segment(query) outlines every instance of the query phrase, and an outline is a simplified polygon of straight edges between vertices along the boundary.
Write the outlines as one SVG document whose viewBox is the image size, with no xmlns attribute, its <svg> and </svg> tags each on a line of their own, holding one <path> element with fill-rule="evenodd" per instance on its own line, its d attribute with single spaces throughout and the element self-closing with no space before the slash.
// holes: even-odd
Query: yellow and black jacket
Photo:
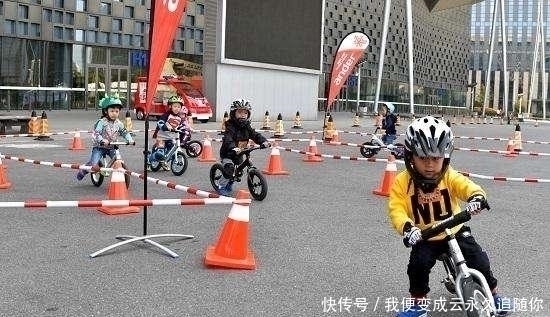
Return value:
<svg viewBox="0 0 550 317">
<path fill-rule="evenodd" d="M 465 176 L 457 172 L 449 166 L 444 176 L 436 189 L 433 193 L 422 193 L 419 189 L 415 189 L 413 182 L 408 172 L 404 170 L 397 175 L 390 191 L 388 206 L 388 214 L 391 222 L 395 230 L 402 236 L 404 225 L 408 222 L 421 229 L 429 227 L 434 223 L 442 220 L 460 212 L 461 210 L 460 201 L 466 201 L 471 197 L 475 195 L 486 195 L 482 188 Z M 439 240 L 443 238 L 445 234 L 441 234 L 429 240 Z M 455 233 L 463 226 L 459 225 L 451 230 Z"/>
</svg>

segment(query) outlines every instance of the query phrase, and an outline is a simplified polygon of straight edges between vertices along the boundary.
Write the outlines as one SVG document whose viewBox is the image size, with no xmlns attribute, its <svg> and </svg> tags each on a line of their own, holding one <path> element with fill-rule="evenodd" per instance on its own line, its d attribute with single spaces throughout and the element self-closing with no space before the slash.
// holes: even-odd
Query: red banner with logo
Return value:
<svg viewBox="0 0 550 317">
<path fill-rule="evenodd" d="M 182 21 L 182 17 L 185 11 L 187 0 L 151 0 L 151 15 L 149 45 L 149 55 L 146 97 L 146 112 L 149 113 L 154 95 L 157 87 L 164 63 L 172 44 L 175 33 Z"/>
<path fill-rule="evenodd" d="M 356 64 L 361 60 L 365 51 L 369 44 L 369 40 L 366 34 L 359 32 L 351 32 L 342 41 L 339 46 L 333 61 L 330 77 L 329 88 L 328 92 L 326 110 L 330 110 L 332 104 L 339 93 L 343 85 L 347 80 L 349 76 L 354 69 Z"/>
</svg>

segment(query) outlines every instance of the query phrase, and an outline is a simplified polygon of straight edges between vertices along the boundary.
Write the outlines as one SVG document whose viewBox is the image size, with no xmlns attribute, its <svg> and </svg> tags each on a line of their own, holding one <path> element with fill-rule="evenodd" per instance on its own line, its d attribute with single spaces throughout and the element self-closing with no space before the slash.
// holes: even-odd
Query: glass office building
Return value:
<svg viewBox="0 0 550 317">
<path fill-rule="evenodd" d="M 537 32 L 538 0 L 509 0 L 504 2 L 504 14 L 506 25 L 507 68 L 509 79 L 508 85 L 510 94 L 508 109 L 512 110 L 512 106 L 516 107 L 520 101 L 524 108 L 530 91 L 531 77 L 535 75 L 533 87 L 533 113 L 541 113 L 542 85 L 541 66 L 538 62 L 536 72 L 532 72 L 533 62 L 535 55 L 535 45 Z M 495 0 L 486 0 L 472 6 L 471 33 L 470 49 L 471 53 L 469 64 L 469 83 L 476 82 L 476 100 L 479 104 L 483 99 L 483 93 L 485 89 L 490 89 L 489 107 L 497 109 L 503 107 L 503 101 L 504 89 L 502 37 L 500 4 L 497 10 L 497 20 L 493 54 L 493 59 L 490 76 L 491 80 L 490 84 L 485 83 L 488 66 L 492 23 Z M 543 12 L 542 26 L 545 37 L 539 44 L 545 46 L 545 66 L 547 79 L 550 68 L 550 1 L 544 0 L 542 4 Z M 541 48 L 537 52 L 539 62 L 541 59 Z"/>
<path fill-rule="evenodd" d="M 95 108 L 97 94 L 93 92 L 86 95 L 76 90 L 87 88 L 92 91 L 103 90 L 109 91 L 114 90 L 126 98 L 129 88 L 125 87 L 144 72 L 147 58 L 150 6 L 150 0 L 117 1 L 113 0 L 18 0 L 0 0 L 0 86 L 59 87 L 78 88 L 60 98 L 57 93 L 40 90 L 12 90 L 0 89 L 0 108 L 6 108 L 9 104 L 13 109 L 22 108 L 41 108 L 46 104 L 53 109 L 84 108 Z M 202 1 L 188 1 L 184 24 L 179 27 L 173 43 L 171 57 L 178 57 L 191 62 L 202 64 L 204 28 L 204 5 Z"/>
</svg>

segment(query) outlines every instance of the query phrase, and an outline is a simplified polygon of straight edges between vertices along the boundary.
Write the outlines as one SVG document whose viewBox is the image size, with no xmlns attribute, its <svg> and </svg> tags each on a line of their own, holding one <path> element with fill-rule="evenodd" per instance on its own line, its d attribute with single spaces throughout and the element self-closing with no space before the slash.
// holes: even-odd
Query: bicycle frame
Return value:
<svg viewBox="0 0 550 317">
<path fill-rule="evenodd" d="M 444 232 L 446 236 L 446 240 L 449 248 L 447 253 L 443 255 L 442 261 L 448 278 L 453 280 L 456 293 L 458 298 L 465 300 L 465 296 L 463 286 L 466 281 L 471 278 L 481 286 L 483 294 L 487 300 L 490 310 L 489 314 L 494 317 L 496 310 L 493 299 L 492 293 L 485 278 L 481 272 L 472 268 L 468 267 L 455 235 L 450 229 L 455 226 L 470 220 L 471 216 L 467 211 L 463 211 L 450 218 L 444 220 L 429 228 L 422 231 L 422 239 L 425 240 L 438 234 Z M 454 272 L 448 266 L 448 262 L 453 266 Z"/>
<path fill-rule="evenodd" d="M 245 168 L 246 169 L 255 168 L 255 167 L 250 160 L 250 153 L 255 150 L 262 148 L 260 147 L 253 147 L 241 151 L 238 156 L 244 156 L 244 158 L 242 162 L 235 167 L 235 171 L 233 176 L 233 180 L 239 182 L 240 182 L 240 178 L 243 176 Z"/>
<path fill-rule="evenodd" d="M 183 153 L 184 152 L 181 148 L 181 144 L 180 140 L 179 135 L 175 138 L 171 138 L 173 146 L 165 155 L 165 161 L 169 161 L 173 159 L 177 154 L 179 152 Z"/>
</svg>

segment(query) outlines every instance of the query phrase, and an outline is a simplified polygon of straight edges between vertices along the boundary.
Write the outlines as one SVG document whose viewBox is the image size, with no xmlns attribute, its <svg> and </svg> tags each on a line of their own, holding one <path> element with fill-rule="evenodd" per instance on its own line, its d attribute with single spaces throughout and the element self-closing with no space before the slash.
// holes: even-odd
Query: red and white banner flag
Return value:
<svg viewBox="0 0 550 317">
<path fill-rule="evenodd" d="M 365 51 L 369 44 L 369 40 L 366 34 L 359 32 L 351 32 L 342 41 L 339 46 L 335 57 L 333 61 L 330 78 L 326 109 L 328 111 L 331 107 L 342 86 L 347 80 L 349 76 L 354 69 L 355 65 L 360 61 Z"/>
<path fill-rule="evenodd" d="M 150 35 L 149 42 L 149 58 L 146 97 L 146 112 L 149 113 L 151 105 L 165 60 L 171 47 L 175 33 L 182 21 L 182 17 L 185 11 L 187 0 L 152 0 L 151 7 Z"/>
</svg>

